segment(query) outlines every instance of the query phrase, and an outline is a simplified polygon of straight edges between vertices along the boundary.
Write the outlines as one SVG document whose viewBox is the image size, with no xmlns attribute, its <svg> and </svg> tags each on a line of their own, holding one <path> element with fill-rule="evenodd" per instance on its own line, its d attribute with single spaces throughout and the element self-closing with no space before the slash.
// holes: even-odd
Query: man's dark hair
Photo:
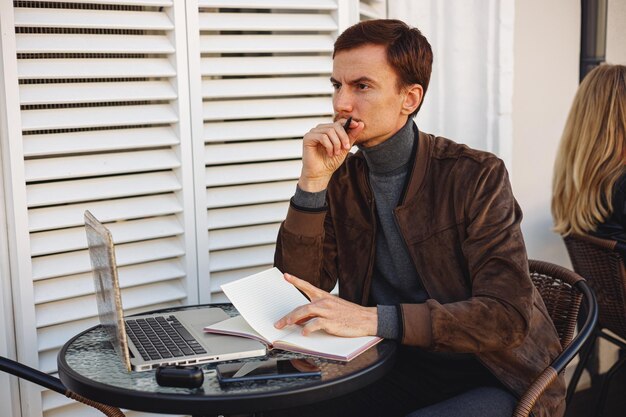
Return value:
<svg viewBox="0 0 626 417">
<path fill-rule="evenodd" d="M 421 85 L 425 94 L 427 90 L 432 69 L 433 55 L 431 47 L 428 41 L 417 28 L 412 28 L 402 21 L 393 19 L 379 19 L 360 22 L 346 29 L 337 39 L 334 45 L 333 59 L 338 52 L 352 49 L 369 44 L 382 45 L 386 47 L 388 62 L 397 74 L 399 82 L 398 89 L 414 84 Z M 422 101 L 414 113 L 409 116 L 414 117 L 421 107 Z"/>
</svg>

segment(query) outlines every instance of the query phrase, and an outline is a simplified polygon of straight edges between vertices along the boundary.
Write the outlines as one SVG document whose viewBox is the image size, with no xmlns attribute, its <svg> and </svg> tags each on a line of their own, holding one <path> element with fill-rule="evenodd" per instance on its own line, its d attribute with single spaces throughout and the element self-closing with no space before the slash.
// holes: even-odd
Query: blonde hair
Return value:
<svg viewBox="0 0 626 417">
<path fill-rule="evenodd" d="M 613 211 L 612 197 L 614 184 L 625 171 L 624 166 L 626 159 L 626 66 L 605 64 L 595 68 L 583 79 L 574 99 L 561 140 L 555 164 L 553 182 L 552 213 L 554 221 L 554 230 L 562 235 L 583 234 L 595 230 L 598 224 L 604 221 Z"/>
</svg>

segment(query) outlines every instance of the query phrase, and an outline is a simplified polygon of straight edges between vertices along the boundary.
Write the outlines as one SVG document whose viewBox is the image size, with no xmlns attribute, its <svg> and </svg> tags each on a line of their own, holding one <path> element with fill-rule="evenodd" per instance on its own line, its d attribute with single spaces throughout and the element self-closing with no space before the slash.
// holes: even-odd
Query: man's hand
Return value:
<svg viewBox="0 0 626 417">
<path fill-rule="evenodd" d="M 292 324 L 303 324 L 302 334 L 307 335 L 318 330 L 323 330 L 330 334 L 345 337 L 372 336 L 377 334 L 377 307 L 365 307 L 349 302 L 320 289 L 307 282 L 289 274 L 283 274 L 286 280 L 300 290 L 312 301 L 308 304 L 297 308 L 275 323 L 275 327 L 279 329 Z"/>
<path fill-rule="evenodd" d="M 364 122 L 351 120 L 348 133 L 344 130 L 343 125 L 348 119 L 339 119 L 332 123 L 319 125 L 310 130 L 303 138 L 302 172 L 298 184 L 302 190 L 310 192 L 317 192 L 325 189 L 333 173 L 344 161 L 357 138 L 364 128 Z"/>
</svg>

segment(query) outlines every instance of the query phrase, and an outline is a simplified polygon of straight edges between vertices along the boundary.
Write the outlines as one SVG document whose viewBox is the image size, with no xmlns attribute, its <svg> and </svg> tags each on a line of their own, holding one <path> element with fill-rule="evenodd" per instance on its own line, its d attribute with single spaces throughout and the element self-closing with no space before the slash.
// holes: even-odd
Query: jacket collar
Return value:
<svg viewBox="0 0 626 417">
<path fill-rule="evenodd" d="M 414 152 L 409 179 L 398 207 L 403 206 L 406 202 L 406 196 L 416 196 L 422 186 L 430 163 L 434 140 L 433 135 L 425 133 L 419 130 L 413 122 L 413 131 L 417 138 L 417 146 L 414 146 Z M 367 177 L 368 173 L 367 163 L 362 151 L 360 150 L 353 155 L 361 160 L 365 167 L 364 175 Z"/>
<path fill-rule="evenodd" d="M 417 129 L 416 125 L 413 130 L 418 137 L 415 153 L 413 160 L 413 164 L 404 194 L 399 204 L 400 207 L 405 204 L 407 196 L 416 196 L 423 184 L 430 163 L 433 144 L 433 139 L 432 135 L 427 134 Z"/>
</svg>

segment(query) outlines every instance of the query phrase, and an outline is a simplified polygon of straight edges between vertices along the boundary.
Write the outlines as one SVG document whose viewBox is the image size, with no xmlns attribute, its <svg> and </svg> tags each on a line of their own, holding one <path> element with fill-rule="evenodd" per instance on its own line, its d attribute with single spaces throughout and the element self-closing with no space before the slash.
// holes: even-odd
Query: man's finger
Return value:
<svg viewBox="0 0 626 417">
<path fill-rule="evenodd" d="M 311 311 L 311 304 L 307 304 L 302 306 L 298 307 L 277 321 L 273 326 L 280 329 L 288 325 L 295 324 L 301 324 L 306 323 L 317 315 Z"/>
<path fill-rule="evenodd" d="M 365 124 L 361 121 L 358 122 L 352 121 L 352 124 L 356 123 L 356 126 L 351 129 L 348 134 L 350 145 L 347 149 L 350 149 L 354 144 L 361 133 L 365 127 Z"/>
<path fill-rule="evenodd" d="M 316 287 L 308 282 L 290 274 L 286 273 L 284 275 L 285 280 L 293 285 L 298 289 L 304 292 L 307 297 L 313 302 L 313 298 L 318 298 L 328 294 L 328 293 Z"/>
<path fill-rule="evenodd" d="M 321 317 L 317 317 L 308 321 L 306 325 L 304 325 L 301 331 L 301 335 L 307 336 L 318 330 L 326 330 L 327 320 Z"/>
</svg>

